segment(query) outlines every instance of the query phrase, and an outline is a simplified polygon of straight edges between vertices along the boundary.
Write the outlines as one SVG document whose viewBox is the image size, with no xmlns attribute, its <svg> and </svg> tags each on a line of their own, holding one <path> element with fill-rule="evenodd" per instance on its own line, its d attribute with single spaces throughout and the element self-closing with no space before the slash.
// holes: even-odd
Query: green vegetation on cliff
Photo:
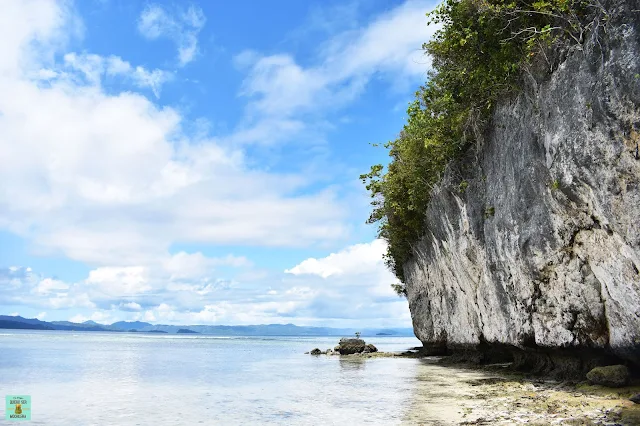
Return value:
<svg viewBox="0 0 640 426">
<path fill-rule="evenodd" d="M 403 264 L 412 256 L 412 245 L 420 239 L 425 229 L 424 219 L 431 189 L 438 183 L 447 165 L 477 141 L 486 129 L 494 106 L 497 101 L 518 91 L 520 77 L 534 59 L 544 58 L 550 45 L 567 42 L 581 44 L 589 31 L 597 30 L 607 18 L 602 6 L 598 6 L 591 0 L 553 0 L 543 1 L 521 0 L 446 0 L 429 15 L 431 25 L 441 25 L 433 39 L 423 45 L 423 50 L 432 58 L 432 66 L 427 83 L 418 90 L 414 101 L 409 105 L 407 122 L 397 138 L 384 145 L 389 151 L 390 162 L 386 168 L 380 164 L 372 166 L 371 171 L 360 176 L 372 196 L 373 211 L 367 223 L 379 223 L 379 236 L 388 242 L 387 265 L 404 284 Z M 403 283 L 393 286 L 399 294 L 405 294 Z M 466 188 L 466 181 L 459 186 Z"/>
</svg>

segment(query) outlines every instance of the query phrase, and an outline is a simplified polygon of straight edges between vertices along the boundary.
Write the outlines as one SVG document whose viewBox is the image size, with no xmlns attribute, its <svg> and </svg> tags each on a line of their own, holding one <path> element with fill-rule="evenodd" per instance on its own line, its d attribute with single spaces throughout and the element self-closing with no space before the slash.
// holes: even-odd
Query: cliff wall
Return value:
<svg viewBox="0 0 640 426">
<path fill-rule="evenodd" d="M 470 152 L 466 159 L 450 168 L 440 186 L 434 190 L 426 213 L 427 229 L 425 237 L 413 248 L 414 257 L 404 265 L 407 294 L 416 335 L 427 348 L 444 351 L 461 350 L 485 354 L 511 352 L 521 364 L 546 369 L 559 368 L 559 359 L 570 360 L 572 368 L 582 369 L 608 358 L 640 366 L 640 119 L 640 12 L 635 1 L 618 1 L 607 4 L 611 17 L 607 27 L 590 34 L 584 45 L 571 47 L 544 76 L 523 76 L 523 90 L 517 97 L 503 100 L 495 109 L 491 125 L 481 144 Z"/>
</svg>

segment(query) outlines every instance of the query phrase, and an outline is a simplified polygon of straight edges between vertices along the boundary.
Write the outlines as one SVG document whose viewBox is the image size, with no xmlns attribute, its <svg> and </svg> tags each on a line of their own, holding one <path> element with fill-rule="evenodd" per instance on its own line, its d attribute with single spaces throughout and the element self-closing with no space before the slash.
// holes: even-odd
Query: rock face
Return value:
<svg viewBox="0 0 640 426">
<path fill-rule="evenodd" d="M 621 387 L 626 385 L 629 380 L 629 372 L 626 366 L 622 365 L 612 365 L 614 366 L 597 367 L 593 369 L 587 374 L 587 378 L 591 384 L 601 385 L 611 387 Z"/>
<path fill-rule="evenodd" d="M 365 341 L 361 339 L 343 338 L 339 340 L 339 344 L 335 349 L 342 355 L 347 355 L 352 354 L 359 353 L 363 352 L 366 346 Z"/>
<path fill-rule="evenodd" d="M 524 80 L 522 94 L 497 104 L 492 123 L 482 142 L 463 160 L 449 169 L 440 186 L 434 189 L 426 214 L 427 230 L 425 237 L 414 247 L 414 257 L 403 266 L 415 334 L 427 348 L 444 352 L 458 349 L 490 352 L 506 350 L 526 364 L 541 363 L 540 368 L 551 368 L 561 358 L 576 360 L 574 367 L 582 370 L 602 358 L 611 357 L 640 365 L 640 97 L 640 14 L 634 0 L 604 1 L 611 17 L 606 33 L 600 29 L 598 41 L 592 33 L 581 47 L 573 47 L 546 66 L 546 73 L 536 69 Z M 461 191 L 460 181 L 467 181 L 466 190 Z"/>
</svg>

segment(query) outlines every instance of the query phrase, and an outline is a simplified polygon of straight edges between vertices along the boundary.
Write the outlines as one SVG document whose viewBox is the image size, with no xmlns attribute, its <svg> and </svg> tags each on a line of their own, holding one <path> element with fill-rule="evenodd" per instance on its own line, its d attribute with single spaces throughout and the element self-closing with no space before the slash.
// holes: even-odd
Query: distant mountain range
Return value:
<svg viewBox="0 0 640 426">
<path fill-rule="evenodd" d="M 293 324 L 277 324 L 237 326 L 215 325 L 185 325 L 179 326 L 158 324 L 156 325 L 145 322 L 135 321 L 130 322 L 120 321 L 109 325 L 99 324 L 93 321 L 88 321 L 81 323 L 75 323 L 67 321 L 55 321 L 49 322 L 15 316 L 0 315 L 0 329 L 21 329 L 117 332 L 139 332 L 181 334 L 187 334 L 192 333 L 225 336 L 350 336 L 359 331 L 365 336 L 414 336 L 412 328 L 376 329 L 338 328 L 297 326 Z"/>
</svg>

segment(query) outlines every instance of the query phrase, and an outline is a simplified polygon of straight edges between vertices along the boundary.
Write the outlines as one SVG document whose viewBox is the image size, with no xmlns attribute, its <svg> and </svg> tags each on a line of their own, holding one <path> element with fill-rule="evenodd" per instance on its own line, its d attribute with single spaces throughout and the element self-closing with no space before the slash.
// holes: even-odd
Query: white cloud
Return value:
<svg viewBox="0 0 640 426">
<path fill-rule="evenodd" d="M 435 2 L 417 1 L 408 1 L 400 6 L 380 15 L 365 27 L 336 34 L 322 45 L 315 65 L 303 66 L 290 54 L 283 53 L 264 56 L 254 50 L 244 50 L 233 59 L 239 69 L 250 69 L 243 83 L 241 94 L 250 99 L 246 118 L 253 124 L 249 128 L 263 128 L 277 117 L 278 121 L 294 119 L 313 113 L 329 110 L 334 111 L 352 101 L 361 93 L 374 76 L 388 76 L 394 86 L 401 86 L 406 89 L 424 80 L 431 63 L 421 49 L 422 43 L 428 40 L 436 30 L 437 26 L 428 26 L 425 14 L 435 6 Z M 262 132 L 262 137 L 250 139 L 254 143 L 265 143 L 271 139 Z"/>
<path fill-rule="evenodd" d="M 92 268 L 87 277 L 72 283 L 38 275 L 26 267 L 0 273 L 0 304 L 37 306 L 43 309 L 85 309 L 79 320 L 113 320 L 121 317 L 180 323 L 211 322 L 233 324 L 285 322 L 344 325 L 364 319 L 372 325 L 408 323 L 406 301 L 397 298 L 388 285 L 395 281 L 381 262 L 381 242 L 352 246 L 323 258 L 309 258 L 278 275 L 255 269 L 242 255 L 211 259 L 201 253 L 170 253 L 172 246 L 193 243 L 300 247 L 343 241 L 350 230 L 345 224 L 349 214 L 337 189 L 310 190 L 315 183 L 311 174 L 268 172 L 248 157 L 243 145 L 259 142 L 272 143 L 288 141 L 319 124 L 307 114 L 321 115 L 329 106 L 338 108 L 354 98 L 376 74 L 412 82 L 428 67 L 415 65 L 419 47 L 428 36 L 422 3 L 411 2 L 383 14 L 365 28 L 339 34 L 323 45 L 314 65 L 304 66 L 289 54 L 264 55 L 250 51 L 236 57 L 236 66 L 249 71 L 241 92 L 250 100 L 245 119 L 235 132 L 221 139 L 187 132 L 190 123 L 174 108 L 162 107 L 138 92 L 105 92 L 105 81 L 114 79 L 158 93 L 171 74 L 134 66 L 120 57 L 68 52 L 65 48 L 70 29 L 78 27 L 70 10 L 48 0 L 6 2 L 0 24 L 14 31 L 0 41 L 0 179 L 0 228 L 26 238 L 41 255 L 55 254 L 86 263 Z M 195 8 L 172 15 L 158 6 L 149 5 L 139 20 L 139 30 L 150 39 L 166 37 L 178 44 L 180 64 L 191 62 L 197 52 L 197 37 L 205 18 Z M 218 269 L 241 268 L 237 276 L 224 277 Z"/>
<path fill-rule="evenodd" d="M 35 318 L 42 321 L 43 320 L 44 320 L 47 315 L 47 313 L 45 312 L 40 312 Z"/>
<path fill-rule="evenodd" d="M 162 85 L 173 78 L 173 73 L 157 69 L 150 71 L 140 66 L 133 67 L 130 63 L 117 56 L 104 57 L 93 54 L 85 54 L 79 55 L 75 53 L 67 53 L 64 57 L 65 66 L 69 69 L 81 72 L 84 78 L 89 85 L 96 86 L 100 86 L 104 77 L 122 77 L 125 81 L 129 81 L 139 88 L 149 88 L 154 94 L 157 99 L 160 95 Z M 39 70 L 39 77 L 45 76 L 49 80 L 56 77 L 59 78 L 65 77 L 73 79 L 76 84 L 82 84 L 83 82 L 78 80 L 76 75 L 72 74 L 66 74 L 49 70 Z"/>
<path fill-rule="evenodd" d="M 180 324 L 228 324 L 295 323 L 301 325 L 364 326 L 369 327 L 410 326 L 410 319 L 406 300 L 397 297 L 389 285 L 397 281 L 383 264 L 382 257 L 385 247 L 383 241 L 375 240 L 366 244 L 356 244 L 322 258 L 311 258 L 302 261 L 282 274 L 261 272 L 239 257 L 208 258 L 200 253 L 182 253 L 159 260 L 146 267 L 101 267 L 90 271 L 86 279 L 68 285 L 69 289 L 60 292 L 58 305 L 50 299 L 13 300 L 13 304 L 41 305 L 61 309 L 71 306 L 85 306 L 90 310 L 85 319 L 107 318 L 112 322 L 117 319 L 142 320 L 159 323 Z M 210 265 L 234 265 L 251 273 L 241 273 L 233 280 L 216 279 Z M 11 275 L 20 283 L 24 279 L 21 289 L 37 286 L 46 279 L 27 275 L 24 268 L 20 268 Z M 5 302 L 0 295 L 0 304 Z"/>
<path fill-rule="evenodd" d="M 2 4 L 2 12 L 0 16 L 0 26 L 3 30 L 3 36 L 0 42 L 0 75 L 4 77 L 15 77 L 21 74 L 25 68 L 31 68 L 34 64 L 49 63 L 52 59 L 55 51 L 66 44 L 68 37 L 78 33 L 78 21 L 72 18 L 67 5 L 45 0 L 4 0 Z M 64 25 L 64 31 L 60 30 Z"/>
<path fill-rule="evenodd" d="M 39 52 L 32 47 L 47 43 L 61 49 L 65 45 L 52 43 L 49 38 L 65 32 L 64 10 L 57 10 L 48 26 L 39 27 L 26 20 L 21 24 L 32 31 L 21 30 L 23 39 L 15 41 L 21 48 L 3 48 L 14 56 L 1 58 L 5 67 L 22 72 L 0 74 L 0 154 L 3 165 L 0 172 L 0 227 L 32 241 L 40 253 L 61 255 L 97 266 L 114 267 L 143 266 L 165 255 L 173 243 L 244 244 L 280 246 L 305 245 L 339 240 L 345 237 L 347 230 L 344 221 L 347 213 L 334 190 L 301 193 L 313 182 L 309 176 L 271 173 L 250 167 L 242 151 L 228 148 L 226 141 L 187 134 L 183 131 L 184 118 L 174 109 L 159 107 L 140 94 L 131 92 L 111 94 L 102 90 L 102 80 L 110 75 L 126 76 L 159 91 L 153 71 L 143 71 L 118 57 L 62 52 L 63 63 L 38 62 Z M 52 80 L 45 85 L 40 84 L 42 73 Z M 44 10 L 55 3 L 42 1 Z M 14 39 L 0 39 L 1 47 Z"/>
<path fill-rule="evenodd" d="M 410 320 L 406 300 L 398 298 L 390 285 L 398 281 L 384 264 L 383 255 L 386 250 L 386 242 L 378 239 L 369 243 L 352 245 L 322 258 L 309 258 L 284 272 L 293 278 L 286 281 L 293 289 L 304 285 L 308 288 L 319 290 L 305 306 L 297 311 L 297 315 L 338 320 L 358 319 L 369 322 L 382 323 L 409 324 Z"/>
<path fill-rule="evenodd" d="M 252 264 L 245 257 L 229 255 L 223 258 L 208 258 L 199 252 L 195 253 L 180 252 L 173 255 L 166 260 L 164 267 L 171 275 L 171 279 L 192 279 L 198 277 L 210 275 L 216 266 L 226 265 L 236 267 L 250 266 Z"/>
<path fill-rule="evenodd" d="M 141 34 L 148 39 L 153 40 L 163 37 L 171 39 L 176 44 L 178 51 L 178 62 L 181 67 L 192 61 L 198 52 L 198 35 L 207 20 L 200 8 L 192 5 L 186 10 L 177 10 L 172 13 L 161 6 L 156 4 L 150 4 L 145 8 L 140 17 L 138 23 L 138 29 Z"/>
<path fill-rule="evenodd" d="M 94 309 L 97 306 L 90 300 L 89 295 L 75 288 L 70 292 L 58 293 L 53 297 L 49 297 L 40 302 L 42 305 L 47 306 L 53 309 L 86 308 Z M 39 301 L 30 300 L 29 303 L 34 304 Z"/>
<path fill-rule="evenodd" d="M 146 311 L 142 317 L 143 322 L 144 321 L 148 321 L 155 322 L 156 320 L 155 316 L 152 311 Z"/>
<path fill-rule="evenodd" d="M 39 282 L 37 286 L 31 291 L 43 295 L 49 295 L 49 294 L 67 290 L 70 287 L 65 283 L 61 281 L 49 278 L 45 278 Z"/>
<path fill-rule="evenodd" d="M 133 295 L 140 295 L 152 288 L 149 284 L 147 268 L 141 267 L 101 267 L 91 271 L 85 282 L 87 286 L 106 296 L 115 297 L 125 297 Z"/>
<path fill-rule="evenodd" d="M 333 253 L 326 257 L 321 259 L 309 258 L 285 272 L 296 275 L 308 274 L 321 276 L 323 278 L 327 278 L 333 275 L 354 275 L 366 273 L 376 268 L 384 268 L 383 261 L 383 255 L 386 251 L 387 246 L 385 240 L 377 239 L 371 243 L 357 244 L 349 247 L 337 253 Z"/>
<path fill-rule="evenodd" d="M 72 316 L 68 321 L 76 323 L 81 323 L 85 322 L 89 320 L 89 318 L 83 315 L 79 314 Z"/>
<path fill-rule="evenodd" d="M 99 311 L 95 311 L 91 316 L 91 320 L 96 322 L 105 324 L 115 322 L 110 312 Z"/>
<path fill-rule="evenodd" d="M 118 308 L 123 311 L 134 312 L 139 312 L 142 310 L 142 306 L 139 304 L 135 302 L 121 302 Z"/>
<path fill-rule="evenodd" d="M 103 324 L 107 324 L 115 322 L 115 319 L 110 312 L 100 311 L 94 311 L 90 316 L 86 316 L 81 314 L 77 314 L 71 317 L 68 321 L 76 323 L 83 323 L 90 320 L 99 323 Z"/>
</svg>

